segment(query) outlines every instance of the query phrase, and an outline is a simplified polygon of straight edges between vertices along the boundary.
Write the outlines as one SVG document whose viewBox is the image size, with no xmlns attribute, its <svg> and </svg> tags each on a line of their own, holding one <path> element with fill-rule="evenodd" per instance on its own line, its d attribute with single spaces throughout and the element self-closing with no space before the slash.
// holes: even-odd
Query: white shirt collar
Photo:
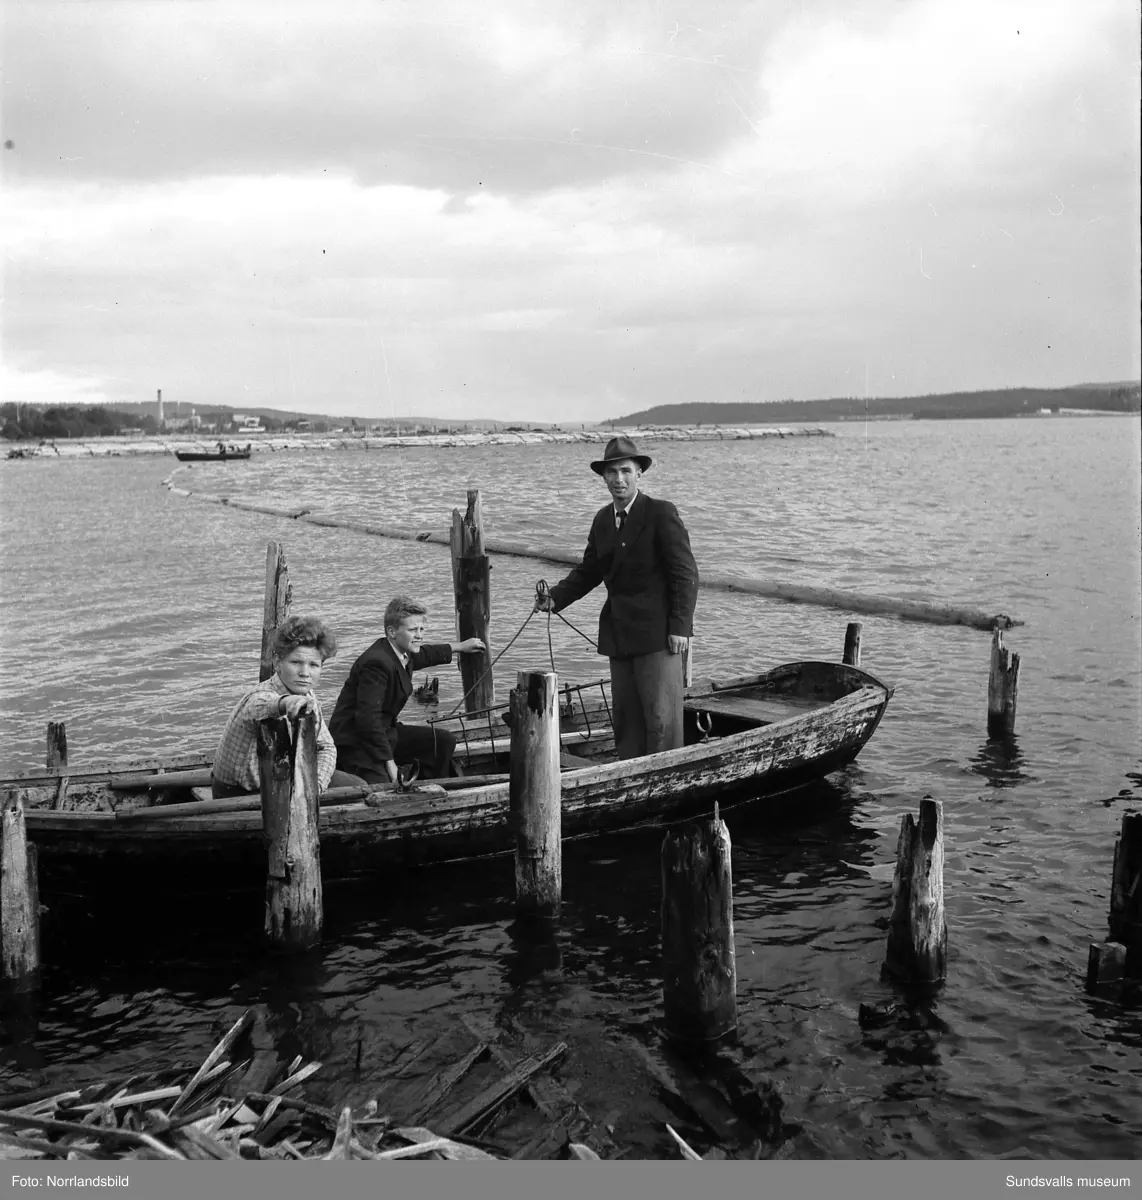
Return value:
<svg viewBox="0 0 1142 1200">
<path fill-rule="evenodd" d="M 391 639 L 386 636 L 386 639 L 396 657 L 403 667 L 408 668 L 409 660 L 409 656 L 398 649 Z"/>
<path fill-rule="evenodd" d="M 616 529 L 619 525 L 619 519 L 620 513 L 626 513 L 629 518 L 630 510 L 640 494 L 640 490 L 637 488 L 635 494 L 624 508 L 620 510 L 617 506 L 613 506 L 614 510 L 614 518 Z"/>
</svg>

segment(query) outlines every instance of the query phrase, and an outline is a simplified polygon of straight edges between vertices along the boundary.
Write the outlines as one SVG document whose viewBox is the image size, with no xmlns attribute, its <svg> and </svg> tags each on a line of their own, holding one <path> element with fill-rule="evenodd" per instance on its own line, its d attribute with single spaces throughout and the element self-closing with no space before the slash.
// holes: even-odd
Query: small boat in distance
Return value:
<svg viewBox="0 0 1142 1200">
<path fill-rule="evenodd" d="M 563 687 L 560 706 L 562 833 L 567 838 L 710 815 L 716 800 L 724 812 L 741 804 L 756 814 L 777 816 L 800 802 L 792 793 L 853 761 L 875 730 L 894 691 L 858 667 L 802 660 L 751 676 L 707 682 L 686 691 L 683 747 L 625 761 L 616 759 L 607 682 Z M 129 874 L 150 865 L 167 871 L 190 859 L 252 882 L 265 875 L 265 851 L 260 796 L 212 799 L 208 753 L 164 762 L 151 761 L 60 777 L 38 774 L 0 780 L 0 790 L 24 789 L 27 837 L 38 846 L 43 871 L 53 859 L 101 861 Z M 458 738 L 455 760 L 465 775 L 407 787 L 334 788 L 321 795 L 319 824 L 322 870 L 332 877 L 371 872 L 394 863 L 417 864 L 512 853 L 515 843 L 509 804 L 510 730 L 505 721 L 506 704 L 483 712 L 439 718 Z"/>
<path fill-rule="evenodd" d="M 212 462 L 250 459 L 252 451 L 252 445 L 248 443 L 244 448 L 219 442 L 217 450 L 175 450 L 176 459 L 182 462 Z"/>
</svg>

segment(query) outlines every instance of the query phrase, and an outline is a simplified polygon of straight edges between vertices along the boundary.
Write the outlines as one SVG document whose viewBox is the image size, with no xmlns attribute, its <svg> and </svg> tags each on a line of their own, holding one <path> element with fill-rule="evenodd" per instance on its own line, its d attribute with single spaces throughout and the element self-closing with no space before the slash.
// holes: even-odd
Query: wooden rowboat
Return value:
<svg viewBox="0 0 1142 1200">
<path fill-rule="evenodd" d="M 233 460 L 247 460 L 251 458 L 251 449 L 231 448 L 223 451 L 203 451 L 175 450 L 175 456 L 181 462 L 223 462 Z"/>
<path fill-rule="evenodd" d="M 854 759 L 877 728 L 893 690 L 859 668 L 824 662 L 795 662 L 758 675 L 707 683 L 686 692 L 684 747 L 632 760 L 615 761 L 606 685 L 565 689 L 561 709 L 563 834 L 565 838 L 682 819 L 742 803 L 765 807 L 778 797 L 841 768 Z M 259 797 L 208 800 L 209 756 L 59 777 L 39 775 L 0 779 L 0 789 L 24 788 L 27 835 L 39 848 L 41 859 L 105 859 L 142 864 L 208 855 L 214 866 L 226 861 L 256 873 L 266 869 Z M 415 863 L 471 858 L 513 850 L 507 775 L 510 734 L 499 711 L 445 720 L 459 736 L 457 757 L 468 777 L 431 782 L 404 792 L 387 789 L 332 789 L 322 797 L 319 824 L 323 873 L 353 874 L 396 862 Z"/>
</svg>

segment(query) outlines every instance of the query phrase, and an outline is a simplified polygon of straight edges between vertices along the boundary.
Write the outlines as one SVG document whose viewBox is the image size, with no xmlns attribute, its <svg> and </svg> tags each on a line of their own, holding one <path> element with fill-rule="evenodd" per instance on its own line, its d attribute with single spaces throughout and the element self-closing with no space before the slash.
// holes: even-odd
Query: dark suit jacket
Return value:
<svg viewBox="0 0 1142 1200">
<path fill-rule="evenodd" d="M 582 564 L 550 590 L 558 612 L 604 582 L 609 596 L 600 614 L 598 652 L 613 658 L 626 658 L 667 650 L 669 635 L 691 637 L 693 614 L 697 598 L 698 574 L 687 532 L 673 503 L 655 499 L 640 490 L 621 535 L 615 527 L 614 505 L 609 503 L 594 516 Z"/>
<path fill-rule="evenodd" d="M 389 735 L 413 690 L 412 671 L 452 661 L 452 652 L 449 644 L 427 644 L 409 657 L 409 669 L 403 667 L 386 636 L 375 642 L 356 660 L 341 690 L 329 726 L 340 759 L 383 772 L 383 763 L 394 758 Z"/>
</svg>

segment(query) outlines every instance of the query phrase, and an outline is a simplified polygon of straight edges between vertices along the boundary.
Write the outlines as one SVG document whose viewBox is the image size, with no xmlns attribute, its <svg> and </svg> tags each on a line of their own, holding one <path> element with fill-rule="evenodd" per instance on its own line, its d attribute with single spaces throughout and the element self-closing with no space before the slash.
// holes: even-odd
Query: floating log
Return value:
<svg viewBox="0 0 1142 1200">
<path fill-rule="evenodd" d="M 1020 655 L 1004 646 L 1001 628 L 996 628 L 993 633 L 988 690 L 988 737 L 1004 737 L 1014 733 L 1018 690 Z"/>
<path fill-rule="evenodd" d="M 918 821 L 909 813 L 902 816 L 892 891 L 893 910 L 890 921 L 884 972 L 902 982 L 936 985 L 946 978 L 947 956 L 947 933 L 944 906 L 943 871 L 944 854 L 941 804 L 928 796 L 921 801 Z"/>
<path fill-rule="evenodd" d="M 461 641 L 477 636 L 483 640 L 486 649 L 460 654 L 459 662 L 466 712 L 482 712 L 494 706 L 495 701 L 489 642 L 490 607 L 490 566 L 484 547 L 480 492 L 471 488 L 467 494 L 467 512 L 462 518 L 458 510 L 452 510 L 451 551 L 458 635 Z"/>
<path fill-rule="evenodd" d="M 1142 813 L 1127 813 L 1123 815 L 1121 832 L 1115 847 L 1109 920 L 1110 939 L 1125 946 L 1125 972 L 1132 977 L 1142 976 Z"/>
<path fill-rule="evenodd" d="M 2 978 L 7 990 L 17 993 L 33 990 L 38 982 L 40 963 L 39 906 L 36 848 L 27 841 L 24 810 L 27 791 L 18 789 L 3 795 L 0 829 L 0 951 L 2 955 Z"/>
<path fill-rule="evenodd" d="M 859 668 L 861 655 L 861 645 L 862 623 L 854 622 L 847 625 L 842 663 Z"/>
<path fill-rule="evenodd" d="M 666 833 L 661 850 L 662 894 L 661 925 L 664 1011 L 667 1034 L 681 1042 L 709 1042 L 726 1037 L 736 1031 L 736 967 L 733 936 L 731 848 L 727 826 L 715 815 L 713 819 Z"/>
<path fill-rule="evenodd" d="M 269 718 L 258 722 L 258 751 L 264 832 L 269 843 L 265 915 L 265 934 L 270 946 L 287 950 L 306 950 L 320 943 L 323 920 L 322 886 L 318 832 L 318 791 L 316 769 L 316 717 L 312 711 L 304 713 L 295 723 L 291 739 L 291 722 L 284 718 Z"/>
<path fill-rule="evenodd" d="M 516 834 L 515 868 L 517 913 L 550 916 L 559 910 L 562 884 L 559 698 L 557 677 L 554 672 L 519 672 L 517 684 L 510 697 L 511 726 L 509 800 L 510 811 Z"/>
<path fill-rule="evenodd" d="M 937 624 L 962 625 L 989 631 L 995 628 L 1006 629 L 1022 625 L 1023 621 L 1003 613 L 993 614 L 969 607 L 920 601 L 806 585 L 786 584 L 773 580 L 703 572 L 698 587 L 752 594 L 790 602 L 823 606 L 845 611 L 898 617 L 902 619 Z M 292 518 L 324 527 L 340 528 L 373 536 L 451 546 L 451 535 L 432 531 L 415 531 L 402 526 L 354 521 L 304 510 L 278 510 L 234 503 L 230 505 Z M 484 553 L 527 558 L 542 562 L 574 566 L 581 565 L 582 556 L 574 551 L 507 540 L 484 538 Z M 227 498 L 195 493 L 196 498 L 225 504 Z M 172 493 L 188 496 L 193 493 L 171 486 Z"/>
<path fill-rule="evenodd" d="M 271 540 L 267 545 L 266 571 L 260 669 L 260 682 L 269 678 L 274 674 L 273 639 L 275 631 L 289 616 L 292 594 L 284 551 L 280 543 Z"/>
</svg>

